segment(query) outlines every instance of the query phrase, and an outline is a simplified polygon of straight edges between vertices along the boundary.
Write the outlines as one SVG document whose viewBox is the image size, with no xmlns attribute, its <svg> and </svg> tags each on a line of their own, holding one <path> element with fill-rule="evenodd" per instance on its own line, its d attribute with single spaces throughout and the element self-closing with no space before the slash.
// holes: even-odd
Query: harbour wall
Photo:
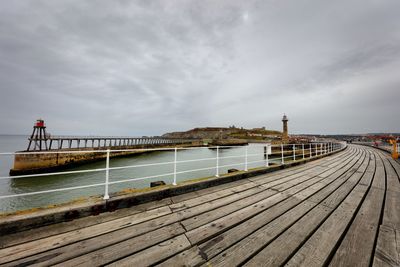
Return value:
<svg viewBox="0 0 400 267">
<path fill-rule="evenodd" d="M 110 157 L 124 157 L 137 154 L 149 153 L 154 151 L 147 151 L 143 149 L 164 148 L 186 147 L 199 146 L 203 146 L 203 142 L 200 140 L 196 140 L 189 143 L 179 144 L 171 144 L 169 145 L 163 144 L 124 146 L 101 148 L 88 148 L 52 150 L 47 153 L 33 153 L 28 152 L 25 154 L 15 154 L 13 167 L 9 173 L 11 176 L 51 172 L 81 165 L 87 163 L 103 160 L 107 157 L 106 152 L 95 152 L 96 150 L 103 151 L 107 149 L 114 150 L 125 150 L 129 149 L 132 151 L 124 151 L 110 152 Z M 92 152 L 84 152 L 88 150 Z M 67 153 L 66 151 L 72 151 Z"/>
</svg>

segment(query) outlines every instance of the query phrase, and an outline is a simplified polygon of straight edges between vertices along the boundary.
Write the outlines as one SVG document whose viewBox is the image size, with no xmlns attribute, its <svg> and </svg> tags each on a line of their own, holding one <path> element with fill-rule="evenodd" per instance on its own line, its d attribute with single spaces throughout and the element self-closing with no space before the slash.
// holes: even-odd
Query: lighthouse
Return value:
<svg viewBox="0 0 400 267">
<path fill-rule="evenodd" d="M 282 120 L 283 124 L 282 139 L 282 143 L 288 143 L 289 140 L 288 135 L 288 119 L 286 115 L 287 114 L 284 114 Z"/>
</svg>

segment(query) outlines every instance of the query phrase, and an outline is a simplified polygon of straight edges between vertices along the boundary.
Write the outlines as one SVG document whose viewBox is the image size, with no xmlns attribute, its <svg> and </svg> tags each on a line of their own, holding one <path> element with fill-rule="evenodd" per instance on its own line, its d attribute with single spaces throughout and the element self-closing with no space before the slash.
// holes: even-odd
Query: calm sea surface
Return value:
<svg viewBox="0 0 400 267">
<path fill-rule="evenodd" d="M 31 192 L 101 183 L 105 182 L 105 171 L 88 173 L 59 175 L 39 177 L 0 179 L 0 196 Z M 78 198 L 104 194 L 104 186 L 90 188 L 40 194 L 36 195 L 0 199 L 0 212 L 12 211 L 30 208 L 39 207 L 67 202 Z M 136 167 L 110 171 L 110 182 L 143 177 L 173 173 L 174 165 L 172 164 L 147 167 Z M 174 151 L 165 151 L 163 152 L 155 152 L 122 158 L 110 158 L 110 167 L 148 164 L 153 163 L 174 162 Z M 220 149 L 219 157 L 241 156 L 232 158 L 220 159 L 219 165 L 237 164 L 234 166 L 220 168 L 220 174 L 226 173 L 228 168 L 244 169 L 244 163 L 245 147 L 237 147 L 239 148 Z M 27 136 L 0 135 L 0 152 L 12 152 L 24 150 L 27 146 Z M 170 184 L 173 180 L 173 175 L 165 175 L 161 177 L 110 185 L 110 193 L 128 189 L 149 187 L 151 181 L 162 180 Z M 199 149 L 179 150 L 178 161 L 199 159 L 216 157 L 216 149 L 203 148 Z M 247 168 L 264 167 L 263 146 L 258 144 L 250 144 L 248 148 L 248 161 L 262 161 L 257 163 L 250 163 Z M 177 172 L 188 170 L 212 167 L 216 167 L 216 159 L 183 163 L 177 164 Z M 183 173 L 177 175 L 177 182 L 192 179 L 216 175 L 214 169 Z M 7 177 L 13 162 L 13 155 L 0 155 L 0 177 Z M 100 161 L 67 170 L 81 170 L 105 167 L 105 161 Z"/>
</svg>

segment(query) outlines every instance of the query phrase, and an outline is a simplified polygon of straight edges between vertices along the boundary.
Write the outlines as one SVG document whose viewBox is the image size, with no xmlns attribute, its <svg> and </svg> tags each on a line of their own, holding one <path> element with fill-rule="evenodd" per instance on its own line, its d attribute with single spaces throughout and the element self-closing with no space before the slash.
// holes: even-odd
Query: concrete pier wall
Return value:
<svg viewBox="0 0 400 267">
<path fill-rule="evenodd" d="M 41 173 L 59 170 L 67 168 L 101 160 L 105 160 L 106 156 L 106 152 L 92 152 L 82 153 L 81 151 L 105 150 L 106 148 L 92 149 L 94 148 L 87 148 L 83 149 L 78 149 L 58 150 L 63 153 L 44 153 L 38 154 L 34 153 L 22 154 L 16 154 L 14 158 L 14 166 L 10 171 L 10 175 L 19 175 Z M 185 147 L 198 146 L 202 146 L 204 142 L 196 140 L 190 143 L 181 144 L 177 145 L 173 144 L 169 145 L 162 144 L 158 145 L 122 146 L 114 147 L 110 147 L 111 150 L 138 149 L 131 151 L 111 152 L 109 157 L 122 157 L 137 154 L 147 153 L 151 152 L 139 149 L 164 148 Z M 75 150 L 78 152 L 65 153 L 62 151 L 73 151 Z"/>
</svg>

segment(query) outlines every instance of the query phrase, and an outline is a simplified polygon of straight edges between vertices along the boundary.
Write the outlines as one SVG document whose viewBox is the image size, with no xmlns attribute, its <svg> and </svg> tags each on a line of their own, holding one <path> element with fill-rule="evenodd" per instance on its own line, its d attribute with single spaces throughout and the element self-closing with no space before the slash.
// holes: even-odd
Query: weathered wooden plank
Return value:
<svg viewBox="0 0 400 267">
<path fill-rule="evenodd" d="M 275 181 L 276 179 L 285 178 L 289 176 L 299 177 L 308 171 L 314 171 L 318 167 L 323 164 L 324 161 L 322 160 L 318 160 L 311 162 L 307 163 L 306 165 L 302 165 L 294 167 L 287 169 L 281 170 L 272 174 L 268 174 L 249 178 L 248 179 L 254 182 L 261 183 Z M 325 169 L 335 167 L 341 161 L 346 159 L 353 154 L 350 152 L 339 155 L 337 155 L 324 159 L 325 161 L 332 162 L 332 166 L 326 167 L 322 169 Z"/>
<path fill-rule="evenodd" d="M 242 179 L 240 180 L 235 181 L 228 183 L 226 183 L 195 191 L 188 193 L 182 194 L 175 196 L 171 197 L 172 202 L 175 203 L 181 202 L 194 198 L 208 194 L 211 194 L 218 191 L 233 187 L 242 185 L 250 182 L 250 180 L 248 179 Z"/>
<path fill-rule="evenodd" d="M 375 169 L 373 171 L 368 169 L 367 172 L 371 173 L 368 175 L 364 175 L 360 181 L 359 183 L 360 185 L 364 185 L 368 187 L 370 187 L 372 183 L 372 181 L 374 177 Z M 371 165 L 372 164 L 374 164 L 375 167 L 376 165 L 376 157 L 374 152 L 373 151 L 369 151 L 369 156 Z"/>
<path fill-rule="evenodd" d="M 10 246 L 28 242 L 31 241 L 44 238 L 50 236 L 59 234 L 75 230 L 97 224 L 105 222 L 132 215 L 171 204 L 170 198 L 166 198 L 161 200 L 138 205 L 129 208 L 121 209 L 111 212 L 100 213 L 99 215 L 86 217 L 77 219 L 72 221 L 64 222 L 46 226 L 25 231 L 12 234 L 4 236 L 0 239 L 0 248 L 4 248 Z"/>
<path fill-rule="evenodd" d="M 67 260 L 71 258 L 80 256 L 85 253 L 88 253 L 97 249 L 112 245 L 137 236 L 153 231 L 160 228 L 177 222 L 180 220 L 180 216 L 176 213 L 172 213 L 167 215 L 151 220 L 138 224 L 98 236 L 80 241 L 64 246 L 27 257 L 10 263 L 10 266 L 22 265 L 26 262 L 31 262 L 35 261 L 39 262 L 44 266 L 52 265 L 50 263 L 56 263 Z"/>
<path fill-rule="evenodd" d="M 268 262 L 273 262 L 273 264 L 282 264 L 292 255 L 296 248 L 301 247 L 290 259 L 285 266 L 323 266 L 328 259 L 331 253 L 348 226 L 368 189 L 368 187 L 359 184 L 354 187 L 354 184 L 345 182 L 341 188 L 347 189 L 347 191 L 334 191 L 343 193 L 342 197 L 338 198 L 333 194 L 327 199 L 331 198 L 335 202 L 329 201 L 330 207 L 334 210 L 315 232 L 311 229 L 310 224 L 307 220 L 301 220 L 256 256 L 251 262 L 253 264 L 272 255 L 273 259 L 267 259 Z M 370 164 L 367 168 L 373 171 L 364 174 L 373 176 L 373 172 L 375 168 L 374 164 Z M 299 236 L 298 243 L 291 242 L 290 235 Z M 285 245 L 289 248 L 279 252 L 276 247 L 281 247 Z M 362 178 L 357 171 L 354 176 L 358 175 L 358 179 Z M 301 245 L 307 238 L 311 234 L 310 238 L 302 245 Z M 342 203 L 341 201 L 349 192 L 349 194 Z"/>
<path fill-rule="evenodd" d="M 334 156 L 338 155 L 337 156 L 337 158 L 345 158 L 349 156 L 352 157 L 358 153 L 360 152 L 360 150 L 353 147 L 351 147 L 351 148 L 345 151 L 339 153 Z M 326 160 L 321 159 L 321 164 L 318 165 L 322 166 L 329 167 L 329 168 L 334 166 L 335 163 L 333 161 L 333 163 L 329 161 L 324 161 Z M 330 157 L 332 157 L 331 155 Z"/>
<path fill-rule="evenodd" d="M 135 254 L 117 261 L 107 266 L 116 266 L 120 267 L 129 266 L 134 266 L 136 267 L 153 265 L 161 261 L 190 247 L 191 245 L 189 241 L 185 235 L 180 235 L 154 246 Z"/>
<path fill-rule="evenodd" d="M 387 180 L 387 187 L 385 200 L 385 204 L 383 216 L 382 224 L 396 229 L 400 229 L 400 185 L 399 178 L 393 167 L 396 164 L 400 166 L 396 161 L 391 164 L 389 159 L 387 155 L 384 155 L 384 163 L 386 172 Z"/>
<path fill-rule="evenodd" d="M 46 259 L 46 263 L 48 261 L 49 255 L 58 255 L 51 258 L 50 262 L 56 262 L 68 259 L 68 257 L 77 256 L 84 252 L 89 252 L 100 245 L 110 245 L 114 243 L 122 241 L 125 238 L 131 237 L 148 232 L 168 224 L 174 223 L 180 220 L 196 215 L 209 209 L 213 206 L 217 206 L 229 202 L 229 198 L 234 199 L 235 195 L 231 196 L 227 196 L 228 200 L 224 199 L 219 199 L 212 202 L 203 204 L 192 208 L 183 210 L 176 213 L 169 214 L 160 218 L 155 219 L 145 223 L 143 223 L 123 229 L 104 235 L 98 238 L 107 241 L 100 242 L 95 238 L 76 243 L 54 250 L 32 256 L 27 258 L 23 261 L 16 262 L 20 264 L 26 261 L 36 261 L 39 259 Z M 74 256 L 71 252 L 72 250 L 75 255 Z"/>
<path fill-rule="evenodd" d="M 216 256 L 207 263 L 213 266 L 227 266 L 240 265 L 247 259 L 265 245 L 272 241 L 277 236 L 283 232 L 288 227 L 297 220 L 306 214 L 311 210 L 315 212 L 329 212 L 330 208 L 321 206 L 316 208 L 316 203 L 312 203 L 307 201 L 304 201 L 295 208 L 291 210 L 269 223 L 265 226 L 258 230 L 253 232 L 252 234 Z M 256 263 L 254 266 L 271 266 L 261 261 Z M 291 236 L 291 239 L 295 241 L 295 236 Z"/>
<path fill-rule="evenodd" d="M 319 193 L 313 195 L 309 197 L 307 194 L 303 196 L 303 192 L 299 192 L 296 196 L 303 199 L 308 198 L 308 201 L 318 203 L 324 199 L 326 192 L 332 192 L 338 188 L 345 180 L 346 182 L 357 169 L 353 169 L 360 164 L 363 159 L 361 154 L 359 158 L 356 157 L 349 161 L 345 168 L 343 165 L 340 169 L 333 173 L 329 177 L 325 177 L 323 181 L 312 186 L 316 189 L 320 189 Z M 329 206 L 328 202 L 324 203 Z M 328 186 L 322 186 L 326 184 Z"/>
<path fill-rule="evenodd" d="M 311 230 L 318 226 L 321 220 L 329 214 L 334 209 L 312 202 L 306 200 L 268 224 L 248 236 L 211 260 L 209 263 L 213 266 L 228 266 L 241 263 L 250 257 L 277 236 L 298 219 L 305 215 L 302 220 L 308 222 L 306 223 L 302 222 L 296 225 L 303 231 L 307 226 Z M 264 257 L 255 258 L 255 261 L 251 262 L 255 266 L 265 265 L 270 266 L 272 258 Z M 291 245 L 296 244 L 296 237 L 298 237 L 300 243 L 304 238 L 300 235 L 290 235 L 295 232 L 292 231 L 289 235 L 289 239 L 283 239 Z M 242 229 L 238 227 L 231 230 L 236 230 L 235 233 L 230 233 L 230 235 L 235 235 L 242 230 L 247 231 L 248 228 L 254 229 L 245 223 Z M 283 247 L 278 245 L 279 246 L 273 246 L 275 249 L 280 251 Z M 210 258 L 215 252 L 206 250 L 205 253 L 210 253 Z M 330 192 L 325 190 L 324 197 L 329 196 Z M 334 188 L 330 188 L 333 192 L 339 185 Z M 282 251 L 290 253 L 290 250 L 284 250 Z M 348 194 L 345 191 L 343 198 Z M 339 203 L 340 199 L 336 197 L 336 198 Z M 239 236 L 237 240 L 241 240 Z M 218 250 L 214 246 L 214 250 Z"/>
<path fill-rule="evenodd" d="M 58 235 L 52 236 L 6 248 L 0 250 L 0 262 L 7 262 L 39 253 L 48 250 L 63 246 L 81 240 L 107 233 L 149 220 L 171 213 L 170 207 L 163 207 L 121 218 L 111 221 L 68 232 Z"/>
<path fill-rule="evenodd" d="M 202 256 L 201 252 L 197 246 L 193 246 L 193 247 L 182 252 L 176 255 L 161 263 L 156 265 L 158 267 L 172 267 L 191 266 L 198 266 L 206 261 Z"/>
<path fill-rule="evenodd" d="M 230 204 L 221 207 L 204 213 L 186 220 L 182 221 L 182 223 L 188 231 L 205 224 L 222 217 L 231 213 L 247 207 L 253 204 L 257 205 L 257 202 L 261 202 L 263 200 L 276 194 L 280 191 L 272 187 L 272 190 L 268 189 L 258 194 L 250 196 L 241 200 L 237 202 L 239 203 L 234 202 Z M 314 189 L 313 185 L 322 179 L 315 179 L 310 179 L 304 182 L 299 181 L 299 184 L 285 190 L 282 190 L 281 193 L 283 193 L 281 200 L 285 199 L 292 195 L 294 195 L 298 192 L 311 186 Z M 319 185 L 318 188 L 319 188 L 325 185 Z"/>
<path fill-rule="evenodd" d="M 377 243 L 375 251 L 374 259 L 373 264 L 374 267 L 391 267 L 400 266 L 400 231 L 393 228 L 381 225 L 379 231 Z"/>
<path fill-rule="evenodd" d="M 400 193 L 392 191 L 386 191 L 386 194 L 384 211 L 382 224 L 396 229 L 400 229 Z"/>
<path fill-rule="evenodd" d="M 240 194 L 240 193 L 223 198 L 213 201 L 208 202 L 192 208 L 179 211 L 178 214 L 179 214 L 183 224 L 187 230 L 196 227 L 193 225 L 201 225 L 204 217 L 218 216 L 220 217 L 224 216 L 221 213 L 216 215 L 213 214 L 223 211 L 226 212 L 230 209 L 236 210 L 250 205 L 256 202 L 266 198 L 272 195 L 277 193 L 273 191 L 260 190 L 257 188 L 250 191 L 246 191 L 245 190 L 246 194 Z"/>
<path fill-rule="evenodd" d="M 226 193 L 229 194 L 233 192 L 234 193 L 242 191 L 252 187 L 253 186 L 248 185 L 254 180 L 260 181 L 260 184 L 265 184 L 290 176 L 294 178 L 304 176 L 304 169 L 312 169 L 315 167 L 309 166 L 314 162 L 306 164 L 308 165 L 297 166 L 287 170 L 282 170 L 269 174 L 259 176 L 255 178 L 249 178 L 244 181 L 243 180 L 237 181 L 227 184 L 215 186 L 219 188 L 211 188 L 205 189 L 174 197 L 172 197 L 174 204 L 170 206 L 172 210 L 177 211 L 186 208 L 192 207 L 206 201 L 210 201 L 216 197 L 214 196 L 206 196 L 208 195 L 212 195 L 216 192 L 219 192 L 217 198 L 218 196 L 222 196 Z M 338 162 L 335 159 L 329 158 L 326 160 Z M 286 181 L 281 181 L 276 183 L 276 184 L 280 184 Z M 297 168 L 302 168 L 298 170 L 293 171 L 291 170 Z M 293 176 L 293 173 L 299 175 Z M 271 184 L 273 187 L 275 184 Z"/>
<path fill-rule="evenodd" d="M 352 194 L 356 197 L 351 197 L 351 191 L 365 172 L 368 166 L 369 158 L 366 158 L 358 170 L 351 169 L 349 173 L 355 174 L 347 178 L 336 190 L 298 221 L 271 243 L 246 263 L 245 266 L 258 266 L 262 265 L 273 266 L 282 265 L 305 240 L 323 223 L 321 227 L 303 247 L 310 247 L 315 250 L 322 249 L 329 251 L 326 247 L 332 247 L 331 235 L 335 237 L 335 233 L 329 231 L 332 226 L 339 228 L 336 222 L 346 225 L 344 222 L 351 219 L 352 213 L 348 211 L 348 207 L 339 206 L 342 200 L 349 196 L 346 201 L 354 205 L 354 211 L 361 200 L 364 194 Z M 304 259 L 300 256 L 306 255 L 308 259 L 312 259 L 311 262 L 296 262 L 292 265 L 312 266 L 322 255 L 326 257 L 326 253 L 319 253 L 319 251 L 308 250 L 308 251 L 295 254 L 295 258 Z M 322 230 L 322 234 L 330 237 L 322 241 L 317 237 Z M 317 266 L 321 266 L 322 262 L 318 262 Z M 339 210 L 346 211 L 341 213 L 337 211 Z M 314 238 L 317 242 L 310 241 Z M 354 184 L 352 179 L 356 180 Z M 324 221 L 329 216 L 328 220 Z M 338 206 L 338 210 L 335 210 Z"/>
<path fill-rule="evenodd" d="M 183 222 L 183 223 L 188 230 L 191 230 L 195 227 L 206 224 L 206 223 L 221 217 L 243 207 L 239 204 L 232 203 L 231 205 L 228 205 L 219 209 L 208 212 L 187 220 Z M 286 191 L 282 191 L 288 196 L 293 195 L 304 189 L 313 185 L 313 184 L 318 182 L 322 178 L 316 179 L 310 179 L 303 183 L 301 181 L 305 179 L 300 178 L 295 181 L 299 181 L 300 183 L 299 185 L 293 187 Z M 326 185 L 324 184 L 320 184 L 317 186 L 312 188 L 312 190 L 317 190 Z M 339 165 L 338 168 L 342 168 L 344 164 L 349 163 L 346 161 L 343 165 Z M 335 169 L 335 175 L 340 173 Z M 305 192 L 305 197 L 308 197 L 307 192 Z M 280 188 L 283 190 L 286 188 L 282 187 Z M 293 180 L 293 185 L 295 182 Z M 273 189 L 277 190 L 274 187 Z M 280 199 L 283 200 L 284 198 Z"/>
<path fill-rule="evenodd" d="M 334 162 L 330 167 L 322 167 L 314 165 L 310 167 L 309 166 L 313 163 L 308 163 L 308 168 L 305 168 L 300 171 L 295 172 L 291 175 L 286 175 L 281 178 L 285 178 L 288 177 L 297 178 L 303 176 L 306 174 L 312 176 L 312 174 L 317 175 L 321 175 L 331 168 L 334 168 L 347 160 L 353 156 L 355 155 L 351 154 L 348 154 L 350 155 L 342 155 L 344 156 L 339 159 L 341 160 L 333 159 L 329 159 Z M 253 181 L 263 185 L 267 186 L 266 182 L 274 182 L 276 179 L 266 181 L 262 179 L 257 177 L 252 179 Z M 281 183 L 277 182 L 279 183 L 274 184 L 272 183 L 268 185 L 273 186 L 274 186 Z M 284 179 L 279 179 L 282 180 Z"/>
<path fill-rule="evenodd" d="M 341 186 L 327 198 L 323 200 L 321 204 L 329 207 L 336 207 L 338 199 L 341 201 L 343 200 L 343 191 L 346 195 L 349 193 L 349 189 L 354 188 L 366 174 L 366 172 L 371 171 L 370 175 L 372 178 L 375 164 L 371 166 L 369 157 L 363 157 L 365 158 L 360 157 L 360 160 L 363 160 L 363 162 L 357 162 L 357 164 L 353 166 L 353 168 L 339 177 L 334 181 L 339 183 L 345 181 L 344 186 Z M 320 201 L 315 197 L 311 197 L 310 200 L 313 201 Z"/>
<path fill-rule="evenodd" d="M 382 190 L 386 190 L 386 182 L 385 167 L 382 159 L 379 153 L 375 153 L 376 161 L 376 175 L 375 175 L 373 180 L 372 187 L 375 188 Z"/>
<path fill-rule="evenodd" d="M 288 197 L 282 193 L 278 193 L 270 197 L 238 211 L 232 213 L 219 219 L 201 226 L 192 230 L 187 232 L 187 236 L 192 244 L 196 244 L 205 240 L 212 237 L 220 232 L 226 230 L 259 213 L 278 203 Z"/>
<path fill-rule="evenodd" d="M 196 204 L 191 204 L 185 201 L 202 202 L 200 197 L 220 191 L 225 190 L 232 190 L 237 192 L 243 189 L 239 188 L 246 184 L 250 183 L 254 181 L 259 181 L 261 185 L 278 180 L 289 176 L 293 176 L 293 178 L 300 177 L 304 175 L 304 170 L 314 169 L 313 162 L 306 165 L 297 166 L 289 169 L 282 170 L 272 173 L 249 178 L 244 180 L 241 180 L 226 184 L 189 193 L 177 196 L 171 198 L 175 204 L 171 205 L 172 210 L 179 210 L 186 207 L 194 206 Z M 336 158 L 328 158 L 327 161 L 333 161 L 337 164 Z M 206 201 L 208 201 L 210 197 L 205 197 Z M 350 155 L 346 154 L 346 158 Z M 292 175 L 297 174 L 297 177 Z M 276 183 L 282 183 L 284 181 Z M 343 156 L 342 160 L 345 159 Z"/>
<path fill-rule="evenodd" d="M 299 218 L 308 210 L 317 205 L 308 201 L 301 203 L 301 200 L 295 197 L 291 197 L 274 206 L 269 210 L 258 215 L 229 230 L 218 235 L 203 244 L 199 245 L 199 247 L 204 254 L 210 259 L 218 254 L 223 258 L 225 254 L 222 251 L 249 235 L 283 214 L 289 214 L 286 216 L 291 216 L 289 220 Z M 290 209 L 299 204 L 299 208 L 292 211 Z M 276 228 L 274 229 L 278 231 L 280 229 Z M 244 247 L 251 246 L 249 245 L 245 245 Z M 215 262 L 219 261 L 217 258 Z M 286 219 L 287 217 L 281 217 Z M 270 235 L 273 235 L 272 231 Z M 257 234 L 253 235 L 257 237 Z M 242 246 L 245 243 L 241 243 Z M 285 224 L 281 226 L 287 225 Z"/>
<path fill-rule="evenodd" d="M 94 251 L 61 263 L 55 266 L 98 266 L 107 264 L 120 259 L 164 241 L 184 233 L 185 231 L 179 223 L 160 228 L 154 231 L 132 238 L 126 240 Z M 45 264 L 52 264 L 54 263 L 49 262 Z"/>
<path fill-rule="evenodd" d="M 381 153 L 381 155 L 384 159 L 384 163 L 387 177 L 387 188 L 386 192 L 384 212 L 381 226 L 380 227 L 374 257 L 373 266 L 400 266 L 400 234 L 398 229 L 400 229 L 400 189 L 399 174 L 395 171 L 400 165 L 395 161 L 391 159 L 388 155 Z"/>
<path fill-rule="evenodd" d="M 177 211 L 182 210 L 186 208 L 193 207 L 202 203 L 223 197 L 232 194 L 246 190 L 253 187 L 258 185 L 251 182 L 246 183 L 233 187 L 228 187 L 227 189 L 221 190 L 212 194 L 208 194 L 202 195 L 198 197 L 187 199 L 187 200 L 170 205 L 170 206 L 173 211 Z M 285 183 L 286 181 L 301 177 L 305 179 L 305 173 L 299 173 L 296 175 L 288 175 L 285 173 L 278 173 L 280 174 L 264 175 L 258 178 L 258 184 L 261 184 L 268 188 L 276 185 Z M 320 172 L 314 170 L 306 177 L 312 177 L 312 174 L 317 175 L 322 172 L 327 170 L 322 168 Z"/>
<path fill-rule="evenodd" d="M 365 152 L 363 150 L 359 150 L 358 152 L 347 158 L 345 158 L 344 162 L 347 163 L 355 162 L 363 156 Z M 337 168 L 331 167 L 331 168 L 326 170 L 324 173 L 319 175 L 321 177 L 326 178 L 330 177 L 331 179 L 335 179 L 337 178 L 331 178 L 334 177 L 336 176 L 331 176 L 336 173 Z M 338 165 L 334 166 L 337 167 Z M 344 164 L 340 165 L 343 166 L 343 165 Z"/>
<path fill-rule="evenodd" d="M 288 177 L 288 179 L 294 179 L 298 177 L 304 178 L 305 173 L 301 173 L 297 175 L 288 175 L 284 173 L 277 173 L 279 174 L 264 175 L 257 180 L 263 181 L 259 183 L 265 185 L 270 185 L 270 187 L 274 186 L 277 184 L 282 184 L 286 181 L 281 178 L 283 177 Z M 209 196 L 204 195 L 204 196 L 196 198 L 189 199 L 186 201 L 174 204 L 170 206 L 174 211 L 183 210 L 186 208 L 194 206 L 205 201 L 209 201 L 215 198 L 215 196 Z M 232 193 L 229 191 L 239 192 L 247 189 L 252 187 L 248 183 L 233 187 L 230 187 L 223 192 L 218 195 L 222 197 L 225 192 L 226 194 Z M 272 183 L 267 182 L 272 180 Z M 312 175 L 308 176 L 312 178 Z M 274 183 L 277 179 L 278 181 Z M 318 173 L 314 174 L 317 175 Z M 337 163 L 338 164 L 341 162 Z"/>
<path fill-rule="evenodd" d="M 277 194 L 277 192 L 272 190 L 267 190 L 267 189 L 257 194 L 252 195 L 238 201 L 230 202 L 232 203 L 220 207 L 216 209 L 211 209 L 206 212 L 182 221 L 182 223 L 187 231 L 191 230 L 212 221 L 222 217 L 233 212 L 241 209 L 256 203 L 273 195 Z"/>
<path fill-rule="evenodd" d="M 175 212 L 178 211 L 188 208 L 189 208 L 214 200 L 231 195 L 237 193 L 241 191 L 243 191 L 259 186 L 256 184 L 251 182 L 243 184 L 238 187 L 229 188 L 215 192 L 212 194 L 208 194 L 194 198 L 186 200 L 182 202 L 177 203 L 170 205 L 171 210 Z"/>
<path fill-rule="evenodd" d="M 384 197 L 385 175 L 384 165 L 381 159 L 377 156 L 376 165 L 376 170 L 372 185 L 362 205 L 340 245 L 333 256 L 330 266 L 368 266 L 371 262 L 373 255 L 374 245 L 379 227 L 379 221 L 382 209 Z"/>
<path fill-rule="evenodd" d="M 399 178 L 400 176 L 400 162 L 399 160 L 395 160 L 391 158 L 388 159 L 392 166 L 395 170 L 398 176 Z"/>
<path fill-rule="evenodd" d="M 246 219 L 256 215 L 261 212 L 278 203 L 286 199 L 291 195 L 296 192 L 287 191 L 278 193 L 266 199 L 260 201 L 252 205 L 237 211 L 229 214 L 213 222 L 208 223 L 201 226 L 188 232 L 187 235 L 190 241 L 195 244 L 211 237 L 224 229 L 228 229 Z M 291 188 L 297 191 L 301 191 L 305 198 L 310 195 L 311 195 L 317 190 L 326 185 L 321 183 L 317 189 L 309 186 L 313 184 L 308 184 L 304 183 L 299 185 L 302 187 L 296 188 Z M 318 182 L 318 179 L 309 182 L 315 183 Z"/>
<path fill-rule="evenodd" d="M 387 177 L 387 191 L 392 191 L 400 194 L 400 184 L 399 177 L 395 171 L 395 170 L 386 156 L 385 156 L 383 161 L 384 161 L 385 168 Z M 398 164 L 397 162 L 392 163 L 395 164 L 399 165 Z"/>
</svg>

